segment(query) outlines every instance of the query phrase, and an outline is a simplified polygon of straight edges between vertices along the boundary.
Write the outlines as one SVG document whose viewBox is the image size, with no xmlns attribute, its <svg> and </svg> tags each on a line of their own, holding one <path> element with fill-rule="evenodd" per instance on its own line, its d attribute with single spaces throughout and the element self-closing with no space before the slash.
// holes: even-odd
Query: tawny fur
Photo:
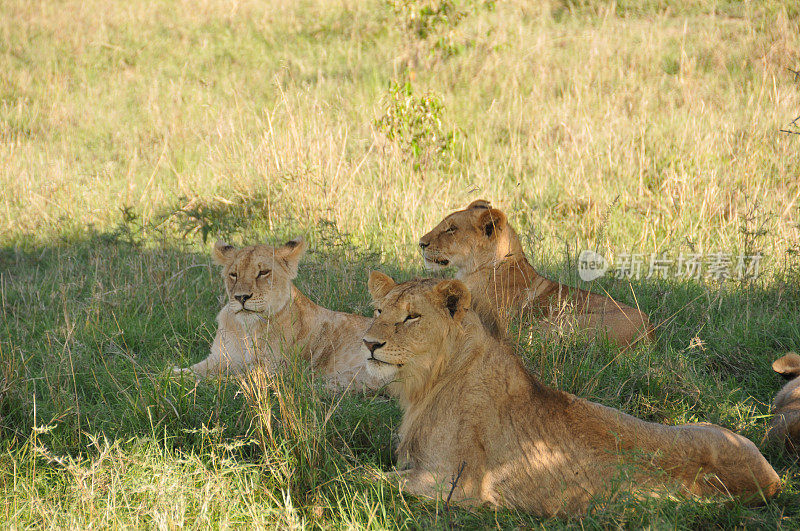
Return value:
<svg viewBox="0 0 800 531">
<path fill-rule="evenodd" d="M 396 479 L 402 489 L 423 497 L 447 497 L 452 479 L 464 465 L 450 501 L 471 506 L 486 504 L 516 508 L 541 515 L 572 515 L 585 513 L 595 497 L 609 496 L 615 487 L 638 496 L 674 494 L 733 497 L 755 503 L 775 495 L 781 484 L 778 476 L 751 441 L 724 428 L 708 424 L 669 426 L 642 421 L 619 411 L 549 388 L 529 374 L 508 346 L 488 333 L 470 306 L 470 293 L 459 280 L 422 280 L 397 284 L 385 275 L 373 272 L 368 283 L 378 315 L 364 337 L 369 370 L 381 378 L 391 379 L 392 393 L 398 396 L 404 411 L 399 433 Z"/>
<path fill-rule="evenodd" d="M 473 308 L 487 327 L 496 334 L 506 329 L 512 317 L 519 315 L 530 320 L 537 319 L 546 333 L 566 328 L 581 332 L 592 338 L 603 334 L 622 348 L 643 339 L 652 339 L 653 329 L 646 314 L 636 309 L 605 296 L 551 281 L 537 273 L 527 260 L 517 235 L 502 212 L 492 208 L 488 202 L 480 200 L 472 203 L 466 209 L 450 214 L 432 230 L 420 239 L 426 264 L 431 270 L 451 265 L 457 268 L 456 278 L 461 279 L 473 293 Z"/>
<path fill-rule="evenodd" d="M 218 241 L 214 248 L 214 259 L 221 267 L 229 300 L 217 316 L 218 329 L 208 358 L 188 368 L 175 370 L 205 377 L 212 375 L 241 373 L 253 364 L 259 364 L 272 371 L 280 370 L 286 363 L 288 355 L 296 351 L 324 379 L 329 388 L 359 391 L 380 389 L 384 383 L 366 372 L 361 340 L 372 318 L 329 310 L 313 303 L 291 283 L 297 273 L 298 263 L 307 245 L 301 240 L 295 240 L 279 247 L 260 245 L 237 249 Z M 249 296 L 243 303 L 236 297 Z"/>
<path fill-rule="evenodd" d="M 775 372 L 790 380 L 775 397 L 772 408 L 773 416 L 767 432 L 767 439 L 771 442 L 784 444 L 788 451 L 800 453 L 800 356 L 792 351 L 776 360 L 772 365 Z"/>
</svg>

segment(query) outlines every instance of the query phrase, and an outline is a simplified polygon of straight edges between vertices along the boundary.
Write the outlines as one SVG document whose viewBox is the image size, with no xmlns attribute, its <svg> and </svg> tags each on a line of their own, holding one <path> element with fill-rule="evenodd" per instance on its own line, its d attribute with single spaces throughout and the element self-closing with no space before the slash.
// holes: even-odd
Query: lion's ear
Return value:
<svg viewBox="0 0 800 531">
<path fill-rule="evenodd" d="M 371 271 L 368 280 L 368 289 L 373 299 L 376 300 L 381 299 L 386 296 L 397 283 L 390 277 L 378 271 Z"/>
<path fill-rule="evenodd" d="M 212 253 L 212 258 L 215 264 L 223 266 L 229 264 L 233 257 L 235 252 L 234 247 L 219 239 L 214 245 Z"/>
<path fill-rule="evenodd" d="M 480 199 L 475 201 L 474 201 L 467 206 L 466 210 L 479 209 L 487 209 L 491 208 L 491 203 L 486 200 Z"/>
<path fill-rule="evenodd" d="M 790 379 L 800 376 L 800 356 L 792 351 L 773 362 L 772 366 L 773 370 L 785 378 Z"/>
<path fill-rule="evenodd" d="M 286 269 L 290 279 L 294 279 L 297 275 L 299 261 L 305 253 L 307 249 L 307 244 L 301 236 L 285 243 L 283 246 L 279 247 L 275 250 L 275 256 Z"/>
<path fill-rule="evenodd" d="M 479 226 L 487 237 L 491 239 L 499 232 L 505 228 L 507 221 L 506 216 L 498 209 L 489 208 L 479 216 L 478 221 Z"/>
<path fill-rule="evenodd" d="M 434 287 L 434 293 L 439 299 L 441 303 L 449 312 L 451 317 L 458 321 L 462 319 L 465 312 L 469 309 L 471 302 L 471 294 L 465 284 L 459 280 L 443 280 Z"/>
</svg>

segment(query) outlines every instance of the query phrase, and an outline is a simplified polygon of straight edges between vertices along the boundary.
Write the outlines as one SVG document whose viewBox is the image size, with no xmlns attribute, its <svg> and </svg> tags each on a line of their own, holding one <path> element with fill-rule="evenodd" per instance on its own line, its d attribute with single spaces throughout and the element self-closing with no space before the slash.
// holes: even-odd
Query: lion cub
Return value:
<svg viewBox="0 0 800 531">
<path fill-rule="evenodd" d="M 200 377 L 226 373 L 238 373 L 257 363 L 265 366 L 270 370 L 278 370 L 286 363 L 285 355 L 293 348 L 299 349 L 300 353 L 333 389 L 378 390 L 385 384 L 380 378 L 366 372 L 361 340 L 372 319 L 362 316 L 332 311 L 314 304 L 293 285 L 292 280 L 297 276 L 298 264 L 306 249 L 306 243 L 301 239 L 295 239 L 279 247 L 259 245 L 237 249 L 221 241 L 216 242 L 212 253 L 215 263 L 221 265 L 228 301 L 217 316 L 218 330 L 208 358 L 188 368 L 175 368 L 176 373 L 192 373 Z"/>
<path fill-rule="evenodd" d="M 773 412 L 774 416 L 767 431 L 767 439 L 772 442 L 783 442 L 788 450 L 800 453 L 800 356 L 792 351 L 778 359 L 772 364 L 773 370 L 785 378 L 791 379 L 776 396 L 773 403 Z"/>
<path fill-rule="evenodd" d="M 402 488 L 424 497 L 448 496 L 453 478 L 458 477 L 450 500 L 467 505 L 488 504 L 516 508 L 542 515 L 567 515 L 585 513 L 594 497 L 608 493 L 614 485 L 640 496 L 664 494 L 676 490 L 685 494 L 733 496 L 754 503 L 774 495 L 780 488 L 779 477 L 751 441 L 724 428 L 708 424 L 669 426 L 642 421 L 619 411 L 549 388 L 528 373 L 517 356 L 510 355 L 510 347 L 489 335 L 470 305 L 472 299 L 466 286 L 459 280 L 418 280 L 397 284 L 385 274 L 372 272 L 368 284 L 377 316 L 363 337 L 369 370 L 376 378 L 392 380 L 389 388 L 399 399 L 404 412 L 399 431 L 396 478 Z"/>
<path fill-rule="evenodd" d="M 554 282 L 538 274 L 528 262 L 516 233 L 500 210 L 492 208 L 488 201 L 479 200 L 470 204 L 466 209 L 452 213 L 419 240 L 426 266 L 432 270 L 453 265 L 457 270 L 456 277 L 462 280 L 474 295 L 473 306 L 486 326 L 495 333 L 505 330 L 512 315 L 524 313 L 544 320 L 542 326 L 547 330 L 554 330 L 564 325 L 586 333 L 591 337 L 603 334 L 623 348 L 644 338 L 652 340 L 652 327 L 645 313 L 607 297 Z"/>
</svg>

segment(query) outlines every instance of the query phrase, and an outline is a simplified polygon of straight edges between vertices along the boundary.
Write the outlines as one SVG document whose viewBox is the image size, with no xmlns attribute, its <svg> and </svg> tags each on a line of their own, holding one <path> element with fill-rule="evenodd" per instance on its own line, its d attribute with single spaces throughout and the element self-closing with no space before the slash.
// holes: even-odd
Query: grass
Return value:
<svg viewBox="0 0 800 531">
<path fill-rule="evenodd" d="M 313 299 L 330 308 L 368 314 L 367 272 L 376 267 L 401 279 L 424 275 L 415 242 L 448 212 L 482 196 L 501 206 L 523 236 L 533 264 L 551 277 L 578 285 L 574 262 L 581 249 L 597 249 L 612 261 L 627 253 L 763 253 L 762 274 L 756 281 L 604 278 L 593 285 L 645 310 L 660 325 L 655 345 L 620 354 L 610 347 L 566 339 L 547 344 L 519 329 L 514 336 L 527 363 L 549 384 L 650 420 L 671 424 L 703 420 L 721 424 L 761 443 L 772 398 L 781 385 L 769 363 L 785 351 L 800 348 L 800 178 L 799 137 L 781 133 L 800 112 L 800 85 L 786 68 L 798 69 L 799 14 L 793 2 L 628 1 L 455 2 L 419 34 L 420 3 L 348 2 L 203 2 L 188 4 L 163 1 L 34 3 L 13 0 L 0 4 L 0 358 L 0 517 L 10 527 L 460 527 L 797 527 L 800 523 L 800 471 L 796 459 L 775 448 L 760 447 L 786 483 L 781 495 L 763 507 L 672 501 L 607 500 L 584 519 L 549 521 L 511 511 L 449 509 L 402 496 L 379 477 L 392 466 L 391 442 L 401 414 L 395 403 L 382 397 L 330 397 L 301 368 L 268 385 L 261 379 L 195 384 L 169 379 L 168 367 L 197 361 L 207 354 L 223 289 L 209 255 L 210 243 L 220 235 L 234 243 L 281 241 L 302 233 L 312 244 L 296 283 Z"/>
</svg>

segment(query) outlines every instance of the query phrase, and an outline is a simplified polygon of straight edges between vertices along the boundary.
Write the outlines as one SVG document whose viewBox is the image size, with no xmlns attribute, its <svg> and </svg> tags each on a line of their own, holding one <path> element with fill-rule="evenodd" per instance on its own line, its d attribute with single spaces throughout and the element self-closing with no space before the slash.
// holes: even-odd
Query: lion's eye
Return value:
<svg viewBox="0 0 800 531">
<path fill-rule="evenodd" d="M 237 278 L 237 274 L 235 272 L 231 272 L 229 275 L 229 276 L 231 279 L 236 280 Z"/>
<path fill-rule="evenodd" d="M 422 315 L 415 313 L 411 313 L 413 314 L 409 314 L 405 319 L 404 322 L 412 322 L 418 320 L 421 316 Z"/>
<path fill-rule="evenodd" d="M 381 313 L 381 310 L 377 308 L 374 311 L 374 317 L 378 317 Z"/>
<path fill-rule="evenodd" d="M 271 273 L 271 270 L 265 269 L 264 270 L 260 270 L 257 276 L 257 278 L 265 277 Z"/>
<path fill-rule="evenodd" d="M 450 226 L 449 228 L 445 230 L 445 233 L 452 234 L 457 231 L 457 227 L 453 226 Z"/>
</svg>

